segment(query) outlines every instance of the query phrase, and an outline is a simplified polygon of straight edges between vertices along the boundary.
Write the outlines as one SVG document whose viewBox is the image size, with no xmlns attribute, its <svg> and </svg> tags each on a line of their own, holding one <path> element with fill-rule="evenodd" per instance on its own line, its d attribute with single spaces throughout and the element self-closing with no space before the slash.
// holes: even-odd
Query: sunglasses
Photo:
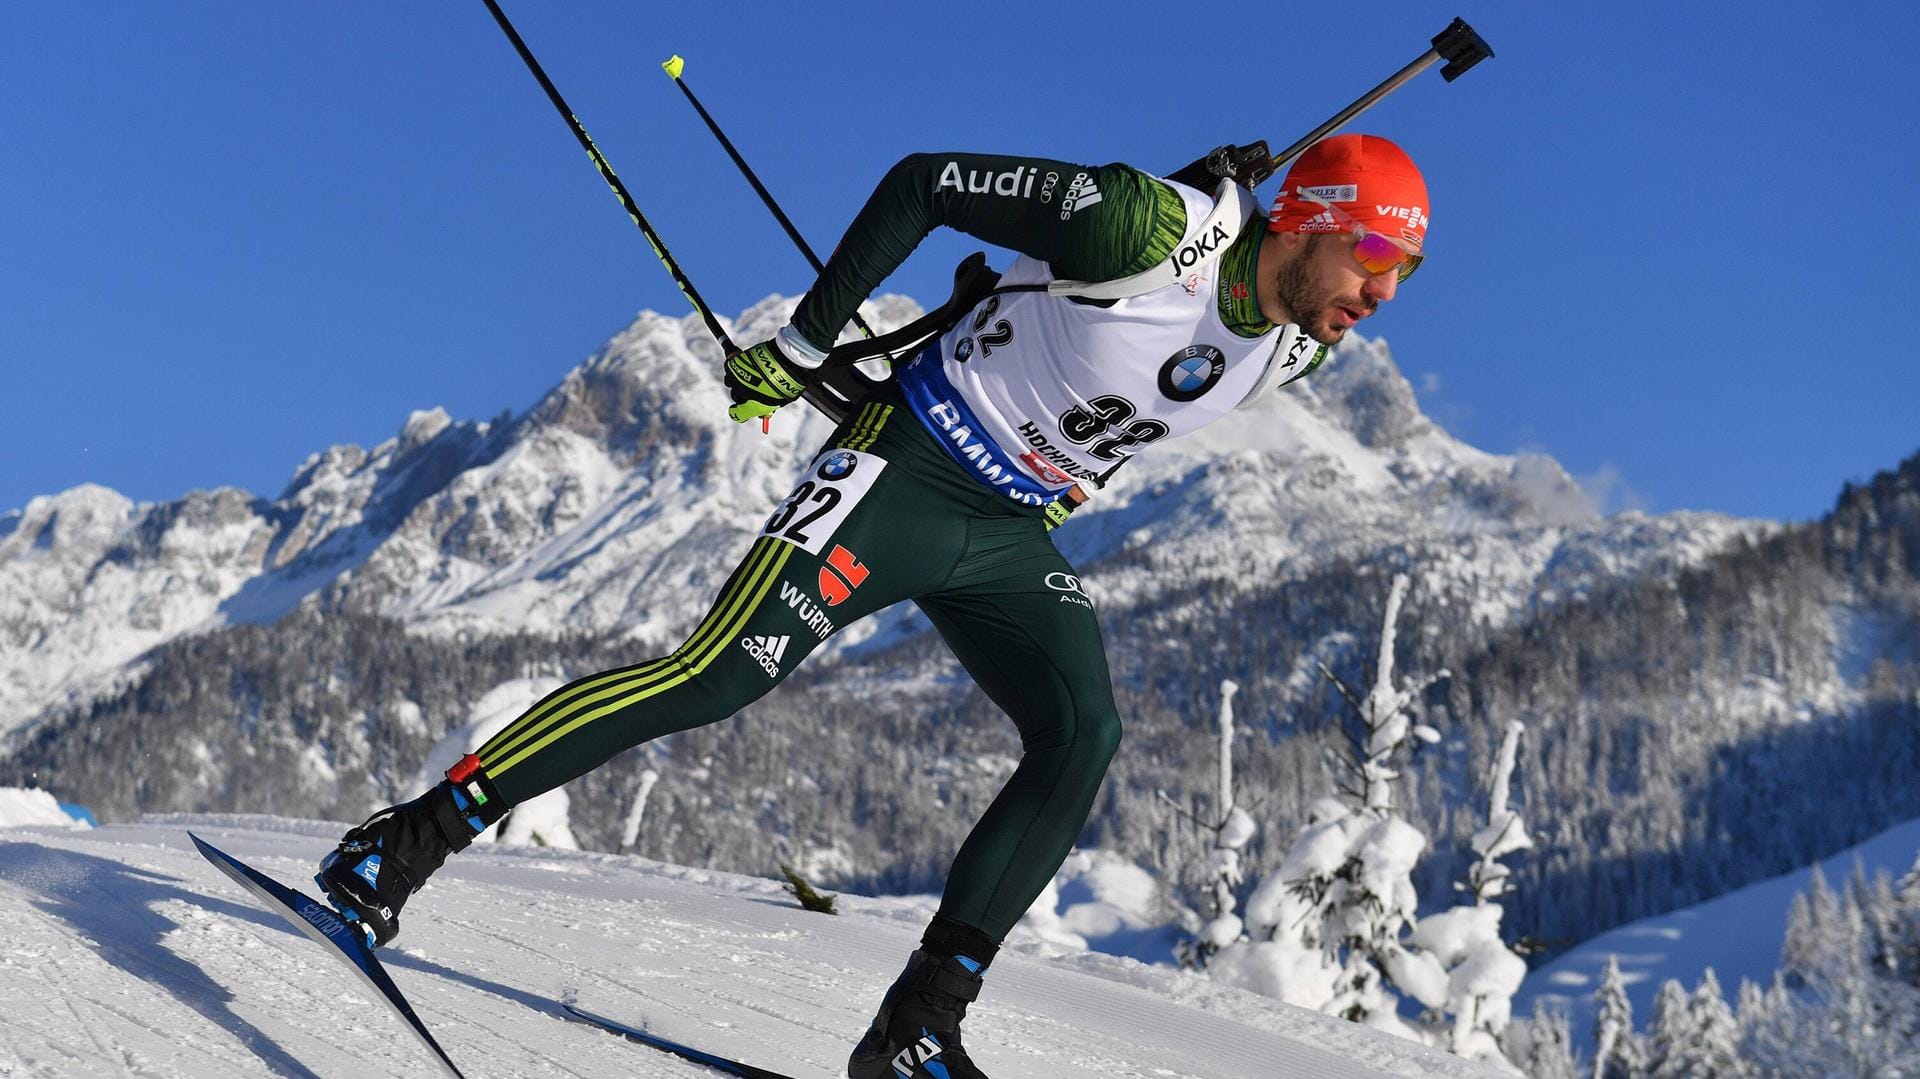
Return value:
<svg viewBox="0 0 1920 1079">
<path fill-rule="evenodd" d="M 1401 242 L 1380 232 L 1373 231 L 1331 202 L 1302 187 L 1295 190 L 1298 196 L 1320 206 L 1343 228 L 1357 237 L 1354 253 L 1356 259 L 1369 273 L 1378 274 L 1398 269 L 1397 281 L 1403 282 L 1411 276 L 1423 260 L 1423 256 L 1407 249 Z"/>
</svg>

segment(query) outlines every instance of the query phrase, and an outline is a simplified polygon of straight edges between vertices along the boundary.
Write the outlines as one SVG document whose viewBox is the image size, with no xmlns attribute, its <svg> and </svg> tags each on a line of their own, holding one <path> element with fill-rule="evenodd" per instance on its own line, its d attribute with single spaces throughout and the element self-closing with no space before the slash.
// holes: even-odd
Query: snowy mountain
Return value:
<svg viewBox="0 0 1920 1079">
<path fill-rule="evenodd" d="M 224 625 L 272 622 L 300 603 L 387 616 L 427 634 L 527 632 L 619 635 L 641 648 L 670 647 L 718 587 L 766 512 L 790 486 L 795 466 L 830 430 L 822 416 L 798 408 L 782 415 L 770 438 L 726 420 L 716 352 L 697 319 L 643 314 L 520 417 L 457 422 L 438 409 L 413 413 L 396 437 L 369 450 L 343 445 L 314 454 L 271 502 L 229 487 L 144 506 L 92 485 L 35 500 L 0 519 L 0 729 L 4 734 L 50 707 L 128 683 L 144 654 L 164 641 Z M 1338 560 L 1407 558 L 1427 567 L 1427 587 L 1471 609 L 1486 628 L 1625 576 L 1673 572 L 1766 525 L 1706 514 L 1597 516 L 1568 474 L 1547 457 L 1489 455 L 1458 442 L 1423 415 L 1383 342 L 1351 339 L 1322 373 L 1187 439 L 1168 442 L 1130 465 L 1058 538 L 1081 568 L 1102 567 L 1093 584 L 1105 605 L 1147 605 L 1170 587 L 1297 579 Z M 753 340 L 783 323 L 794 301 L 772 297 L 741 315 L 734 336 Z M 919 313 L 912 301 L 887 296 L 867 308 L 873 324 L 890 328 Z M 900 622 L 899 616 L 840 636 L 837 648 L 854 647 Z"/>
<path fill-rule="evenodd" d="M 408 908 L 403 934 L 386 955 L 388 970 L 456 1061 L 474 1076 L 619 1075 L 692 1078 L 709 1072 L 564 1019 L 563 1000 L 795 1076 L 840 1075 L 847 1050 L 918 936 L 932 899 L 840 897 L 841 917 L 804 913 L 772 882 L 624 857 L 529 847 L 480 846 L 450 863 Z M 0 827 L 0 912 L 10 929 L 0 963 L 0 1073 L 211 1078 L 262 1075 L 427 1075 L 434 1067 L 424 1052 L 337 963 L 205 863 L 186 841 L 186 828 L 296 886 L 340 825 L 256 817 L 163 818 L 87 831 Z M 1104 955 L 1050 956 L 1043 937 L 1018 929 L 968 1016 L 968 1048 L 990 1073 L 1010 1079 L 1241 1079 L 1250 1075 L 1330 1079 L 1465 1079 L 1499 1072 L 1365 1028 L 1215 984 L 1200 976 Z"/>
</svg>

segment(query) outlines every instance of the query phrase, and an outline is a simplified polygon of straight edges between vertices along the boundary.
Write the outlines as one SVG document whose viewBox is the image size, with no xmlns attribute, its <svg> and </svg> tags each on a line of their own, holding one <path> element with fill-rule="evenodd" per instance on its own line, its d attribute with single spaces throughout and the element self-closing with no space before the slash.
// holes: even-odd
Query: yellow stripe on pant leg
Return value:
<svg viewBox="0 0 1920 1079">
<path fill-rule="evenodd" d="M 639 667 L 595 678 L 572 693 L 535 713 L 523 718 L 490 739 L 478 754 L 485 765 L 493 758 L 509 754 L 546 730 L 565 722 L 570 714 L 582 708 L 625 693 L 670 671 L 684 645 L 675 654 Z M 723 619 L 740 592 L 750 590 L 776 552 L 776 541 L 762 539 L 745 559 L 745 570 L 733 586 L 718 596 L 708 615 L 694 631 L 689 643 Z"/>
<path fill-rule="evenodd" d="M 502 774 L 559 739 L 599 719 L 682 684 L 700 673 L 724 651 L 729 640 L 741 631 L 749 617 L 771 590 L 793 549 L 790 545 L 779 543 L 780 551 L 765 573 L 750 601 L 736 609 L 724 623 L 715 624 L 723 630 L 712 638 L 711 643 L 678 651 L 668 659 L 682 668 L 678 674 L 661 682 L 636 689 L 631 693 L 582 715 L 569 716 L 566 723 L 488 770 L 490 777 Z"/>
<path fill-rule="evenodd" d="M 674 655 L 639 666 L 594 677 L 570 693 L 519 719 L 488 740 L 476 753 L 485 767 L 494 758 L 508 754 L 549 728 L 565 721 L 568 714 L 629 690 L 658 676 L 669 668 L 680 651 L 684 650 L 715 622 L 722 620 L 739 593 L 751 589 L 769 561 L 778 556 L 775 548 L 785 545 L 763 537 L 750 551 L 744 563 L 746 569 L 733 586 L 718 596 L 708 615 Z M 496 774 L 489 766 L 488 775 Z"/>
<path fill-rule="evenodd" d="M 869 449 L 877 439 L 893 410 L 893 406 L 876 404 L 877 411 L 866 426 L 866 429 L 858 440 L 852 440 L 848 448 L 861 451 Z"/>
<path fill-rule="evenodd" d="M 853 423 L 849 426 L 846 436 L 833 444 L 837 448 L 846 448 L 856 435 L 865 419 L 869 405 L 862 405 Z"/>
<path fill-rule="evenodd" d="M 849 428 L 845 437 L 836 445 L 840 448 L 855 448 L 873 419 L 877 409 L 881 407 L 877 402 L 868 402 L 862 406 L 855 423 Z"/>
</svg>

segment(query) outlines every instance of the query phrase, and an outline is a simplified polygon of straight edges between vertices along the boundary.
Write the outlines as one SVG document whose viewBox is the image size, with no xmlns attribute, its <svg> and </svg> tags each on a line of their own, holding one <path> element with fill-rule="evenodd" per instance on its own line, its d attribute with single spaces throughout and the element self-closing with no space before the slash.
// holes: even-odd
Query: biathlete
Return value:
<svg viewBox="0 0 1920 1079">
<path fill-rule="evenodd" d="M 1206 191 L 1122 165 L 1086 166 L 1035 158 L 963 154 L 910 155 L 884 177 L 784 329 L 725 362 L 734 420 L 761 419 L 803 395 L 857 307 L 935 227 L 945 226 L 1020 253 L 994 291 L 853 409 L 762 528 L 713 606 L 681 646 L 664 656 L 576 680 L 549 693 L 415 800 L 383 810 L 345 834 L 316 877 L 334 903 L 382 945 L 394 937 L 404 903 L 443 863 L 511 809 L 646 741 L 728 718 L 767 692 L 840 627 L 906 598 L 917 603 L 971 676 L 1018 727 L 1024 753 L 1014 773 L 954 856 L 939 910 L 848 1061 L 849 1079 L 984 1079 L 961 1045 L 960 1026 L 1002 941 L 1057 871 L 1082 828 L 1122 733 L 1093 603 L 1048 534 L 1064 494 L 1103 479 L 1151 443 L 1191 432 L 1314 370 L 1348 330 L 1388 301 L 1421 260 L 1430 212 L 1424 180 L 1404 151 L 1380 136 L 1347 134 L 1320 141 L 1294 162 L 1264 223 L 1250 191 L 1227 180 Z"/>
</svg>

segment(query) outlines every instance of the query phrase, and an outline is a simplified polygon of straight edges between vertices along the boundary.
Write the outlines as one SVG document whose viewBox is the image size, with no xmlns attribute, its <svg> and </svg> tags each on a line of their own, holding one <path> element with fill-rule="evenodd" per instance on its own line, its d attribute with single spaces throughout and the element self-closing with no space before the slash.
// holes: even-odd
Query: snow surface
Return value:
<svg viewBox="0 0 1920 1079">
<path fill-rule="evenodd" d="M 1077 850 L 1071 853 L 1019 926 L 1048 943 L 1047 954 L 1090 951 L 1132 958 L 1152 966 L 1176 963 L 1176 946 L 1188 938 L 1172 918 L 1184 912 L 1165 910 L 1158 885 L 1150 873 L 1116 852 Z"/>
<path fill-rule="evenodd" d="M 491 844 L 460 855 L 408 908 L 403 935 L 385 954 L 388 970 L 451 1054 L 472 1076 L 704 1076 L 712 1073 L 561 1018 L 562 1000 L 803 1078 L 840 1076 L 846 1051 L 918 937 L 932 900 L 840 898 L 841 917 L 803 913 L 775 882 L 613 855 Z M 426 1054 L 338 963 L 202 861 L 186 839 L 186 828 L 297 887 L 342 826 L 259 817 L 160 817 L 87 831 L 26 828 L 0 830 L 0 912 L 8 927 L 0 968 L 0 1076 L 366 1076 L 434 1074 Z M 1174 970 L 1095 953 L 1045 959 L 1038 937 L 1017 932 L 969 1015 L 969 1049 L 999 1079 L 1468 1077 L 1498 1074 L 1480 1065 Z"/>
<path fill-rule="evenodd" d="M 1593 937 L 1529 974 L 1514 1002 L 1515 1015 L 1530 1015 L 1537 999 L 1568 1011 L 1576 1045 L 1591 1047 L 1596 994 L 1610 956 L 1617 957 L 1633 1010 L 1636 1029 L 1644 1031 L 1652 1017 L 1654 999 L 1661 984 L 1675 978 L 1690 992 L 1710 967 L 1732 1003 L 1742 980 L 1768 985 L 1778 967 L 1792 899 L 1810 888 L 1812 866 L 1762 881 L 1687 908 L 1636 921 Z M 1824 859 L 1818 864 L 1836 894 L 1843 890 L 1858 861 L 1869 881 L 1881 870 L 1896 879 L 1911 869 L 1920 850 L 1920 818 L 1897 825 L 1852 848 Z"/>
<path fill-rule="evenodd" d="M 32 788 L 0 787 L 0 827 L 27 826 L 37 825 L 70 828 L 86 828 L 90 825 L 69 814 L 49 792 Z"/>
</svg>

